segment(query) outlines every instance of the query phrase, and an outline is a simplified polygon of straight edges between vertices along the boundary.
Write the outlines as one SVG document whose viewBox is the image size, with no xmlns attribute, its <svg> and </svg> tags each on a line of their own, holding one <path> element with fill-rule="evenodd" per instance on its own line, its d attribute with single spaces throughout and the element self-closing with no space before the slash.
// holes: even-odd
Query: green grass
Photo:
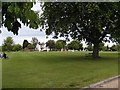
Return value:
<svg viewBox="0 0 120 90">
<path fill-rule="evenodd" d="M 2 60 L 0 58 L 0 90 L 2 87 Z"/>
<path fill-rule="evenodd" d="M 3 84 L 3 88 L 78 88 L 90 85 L 91 84 L 95 83 L 108 78 L 114 76 L 118 75 L 118 66 L 117 53 L 107 53 L 101 52 L 100 55 L 103 58 L 99 58 L 98 60 L 87 57 L 85 57 L 85 52 L 40 52 L 20 52 L 14 53 L 16 52 L 10 52 L 9 54 L 8 52 L 9 58 L 10 59 L 5 60 L 4 59 L 2 63 L 3 73 L 2 72 L 3 76 L 2 78 L 3 80 L 2 86 Z"/>
</svg>

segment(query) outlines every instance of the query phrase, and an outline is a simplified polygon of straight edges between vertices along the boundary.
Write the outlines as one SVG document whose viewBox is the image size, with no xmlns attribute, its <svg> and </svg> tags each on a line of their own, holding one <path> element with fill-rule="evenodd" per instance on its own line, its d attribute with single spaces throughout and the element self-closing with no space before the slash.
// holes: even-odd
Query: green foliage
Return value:
<svg viewBox="0 0 120 90">
<path fill-rule="evenodd" d="M 35 46 L 32 44 L 28 44 L 27 47 L 31 50 L 35 49 Z"/>
<path fill-rule="evenodd" d="M 42 23 L 41 24 L 46 31 L 46 34 L 49 35 L 54 32 L 55 36 L 63 36 L 67 38 L 69 37 L 69 35 L 74 39 L 80 40 L 84 40 L 93 44 L 94 47 L 93 52 L 94 53 L 93 55 L 95 58 L 98 57 L 99 48 L 99 43 L 103 41 L 107 41 L 106 35 L 108 34 L 115 35 L 114 33 L 117 31 L 120 32 L 119 30 L 119 10 L 118 6 L 120 6 L 119 3 L 111 2 L 66 2 L 58 3 L 60 2 L 45 2 L 43 6 L 43 13 L 41 17 L 41 18 Z M 118 27 L 118 30 L 117 28 L 115 32 L 115 28 L 117 27 Z M 47 27 L 49 28 L 44 28 Z M 95 54 L 96 53 L 98 54 Z"/>
<path fill-rule="evenodd" d="M 36 47 L 36 46 L 38 43 L 38 39 L 35 37 L 33 37 L 31 42 L 33 46 L 34 51 Z"/>
<path fill-rule="evenodd" d="M 118 46 L 116 45 L 112 45 L 114 46 L 110 47 L 110 50 L 113 51 L 118 51 Z"/>
<path fill-rule="evenodd" d="M 22 46 L 20 44 L 17 44 L 13 45 L 12 51 L 13 50 L 14 51 L 18 51 L 22 50 Z"/>
<path fill-rule="evenodd" d="M 63 46 L 61 42 L 56 42 L 56 48 L 57 50 L 61 50 L 63 47 Z"/>
<path fill-rule="evenodd" d="M 2 51 L 2 46 L 0 46 L 0 51 Z"/>
<path fill-rule="evenodd" d="M 99 45 L 99 49 L 100 51 L 104 51 L 105 50 L 104 43 L 100 43 Z"/>
<path fill-rule="evenodd" d="M 14 43 L 12 37 L 7 37 L 4 41 L 3 45 L 2 46 L 2 50 L 5 51 L 12 51 L 13 45 Z"/>
<path fill-rule="evenodd" d="M 23 43 L 23 49 L 27 47 L 29 43 L 27 40 L 24 40 Z"/>
<path fill-rule="evenodd" d="M 2 23 L 8 30 L 9 31 L 13 32 L 14 34 L 18 34 L 18 31 L 20 27 L 21 29 L 21 25 L 20 21 L 25 25 L 31 27 L 29 28 L 37 29 L 39 25 L 37 24 L 40 24 L 40 20 L 37 13 L 36 13 L 32 10 L 31 9 L 33 6 L 33 2 L 3 2 L 2 5 L 2 14 L 3 20 L 2 18 Z"/>
<path fill-rule="evenodd" d="M 82 45 L 79 41 L 75 40 L 72 41 L 67 45 L 68 49 L 73 50 L 78 50 L 82 49 Z"/>
<path fill-rule="evenodd" d="M 118 43 L 120 43 L 120 17 L 119 19 L 120 15 L 120 10 L 119 12 L 120 8 L 120 3 L 119 1 L 116 5 L 117 11 L 114 10 L 114 14 L 116 15 L 111 18 L 114 20 L 115 24 L 114 30 L 113 31 L 115 32 L 111 33 L 111 35 Z"/>
<path fill-rule="evenodd" d="M 114 24 L 110 22 L 112 21 L 110 20 L 114 21 L 113 19 L 116 14 L 112 12 L 117 12 L 116 3 L 108 3 L 102 2 L 104 3 L 96 2 L 98 3 L 85 2 L 87 3 L 79 2 L 70 2 L 64 3 L 66 2 L 61 3 L 53 2 L 45 2 L 43 6 L 43 11 L 44 11 L 41 19 L 43 20 L 42 25 L 47 25 L 50 27 L 48 28 L 43 28 L 46 29 L 46 34 L 50 35 L 53 31 L 55 34 L 55 35 L 59 35 L 60 33 L 60 36 L 68 36 L 65 34 L 70 34 L 72 38 L 80 40 L 82 39 L 86 39 L 87 42 L 90 42 L 94 44 L 94 43 L 98 43 L 103 40 L 107 33 L 112 33 L 108 31 L 113 28 L 111 24 Z"/>
<path fill-rule="evenodd" d="M 89 43 L 87 47 L 88 52 L 89 51 L 92 51 L 93 49 L 93 47 L 91 43 Z"/>
<path fill-rule="evenodd" d="M 55 50 L 56 44 L 55 46 L 55 41 L 53 40 L 48 40 L 46 43 L 46 47 L 47 47 L 51 50 Z"/>
<path fill-rule="evenodd" d="M 56 41 L 56 49 L 60 50 L 65 48 L 66 43 L 67 42 L 63 40 L 60 40 Z"/>
</svg>

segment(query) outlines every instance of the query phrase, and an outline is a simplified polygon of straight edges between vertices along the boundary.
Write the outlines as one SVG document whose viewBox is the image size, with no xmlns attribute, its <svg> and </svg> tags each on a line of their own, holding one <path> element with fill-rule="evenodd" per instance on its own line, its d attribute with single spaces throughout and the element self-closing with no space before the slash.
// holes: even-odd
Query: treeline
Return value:
<svg viewBox="0 0 120 90">
<path fill-rule="evenodd" d="M 6 37 L 8 38 L 4 39 L 4 41 L 2 45 L 2 51 L 27 51 L 25 50 L 34 51 L 67 51 L 72 50 L 76 51 L 74 50 L 79 51 L 93 51 L 93 45 L 90 43 L 87 44 L 87 47 L 83 48 L 83 44 L 79 41 L 78 40 L 74 40 L 68 43 L 64 40 L 58 40 L 56 41 L 52 40 L 48 40 L 46 43 L 42 42 L 42 43 L 38 41 L 38 39 L 34 37 L 32 38 L 31 42 L 29 42 L 26 40 L 24 40 L 22 45 L 18 44 L 15 44 L 12 38 L 13 37 Z M 114 45 L 110 47 L 104 45 L 104 43 L 100 43 L 99 46 L 99 51 L 118 51 L 118 45 Z"/>
<path fill-rule="evenodd" d="M 31 43 L 30 43 L 26 40 L 23 41 L 23 45 L 17 44 L 15 44 L 12 38 L 13 37 L 6 37 L 8 38 L 4 39 L 4 41 L 2 45 L 2 51 L 24 51 L 25 48 L 31 49 L 30 50 L 35 48 L 37 46 L 33 44 L 32 45 L 32 41 L 34 41 L 34 39 L 33 37 Z M 36 39 L 36 38 L 35 37 L 35 39 Z"/>
<path fill-rule="evenodd" d="M 51 51 L 59 51 L 64 50 L 62 51 L 75 50 L 83 50 L 83 44 L 80 42 L 76 40 L 74 40 L 67 44 L 65 40 L 59 40 L 55 42 L 54 40 L 48 40 L 46 43 L 46 48 L 47 46 L 50 50 Z"/>
<path fill-rule="evenodd" d="M 19 44 L 14 44 L 14 42 L 12 38 L 13 37 L 6 37 L 8 38 L 4 39 L 4 41 L 2 45 L 2 51 L 21 51 L 22 50 L 22 46 Z"/>
<path fill-rule="evenodd" d="M 104 43 L 100 43 L 99 46 L 99 51 L 118 51 L 118 48 L 120 48 L 120 45 L 112 45 L 111 47 L 107 46 L 104 45 Z M 85 50 L 92 51 L 93 51 L 93 45 L 90 43 L 88 43 L 88 45 L 85 49 Z"/>
</svg>

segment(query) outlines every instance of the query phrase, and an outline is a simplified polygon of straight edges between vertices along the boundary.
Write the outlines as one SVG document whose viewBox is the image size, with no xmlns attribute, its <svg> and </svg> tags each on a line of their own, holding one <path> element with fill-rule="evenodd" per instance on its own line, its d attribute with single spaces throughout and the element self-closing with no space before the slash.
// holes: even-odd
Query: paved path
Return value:
<svg viewBox="0 0 120 90">
<path fill-rule="evenodd" d="M 120 75 L 118 76 L 116 76 L 105 80 L 97 83 L 95 84 L 90 85 L 90 86 L 84 88 L 119 88 L 119 90 L 120 90 Z"/>
<path fill-rule="evenodd" d="M 117 77 L 117 79 L 109 81 L 109 82 L 104 83 L 99 86 L 95 87 L 98 88 L 120 88 L 119 86 L 118 86 L 120 82 L 120 78 L 118 79 Z"/>
</svg>

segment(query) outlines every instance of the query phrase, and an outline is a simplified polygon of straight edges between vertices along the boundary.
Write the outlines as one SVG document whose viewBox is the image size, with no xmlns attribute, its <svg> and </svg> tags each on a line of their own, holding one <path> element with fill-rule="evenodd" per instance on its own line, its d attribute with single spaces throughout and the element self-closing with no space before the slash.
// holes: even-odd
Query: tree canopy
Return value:
<svg viewBox="0 0 120 90">
<path fill-rule="evenodd" d="M 2 46 L 2 50 L 5 51 L 12 51 L 12 49 L 14 42 L 12 38 L 13 37 L 6 37 L 8 38 L 4 39 L 4 42 Z"/>
<path fill-rule="evenodd" d="M 21 27 L 21 22 L 25 25 L 31 27 L 29 28 L 37 29 L 39 27 L 40 21 L 38 14 L 39 13 L 34 12 L 31 8 L 33 7 L 33 2 L 3 2 L 2 5 L 2 23 L 8 30 L 9 31 L 13 32 L 14 34 L 18 34 L 19 27 L 20 29 Z"/>
<path fill-rule="evenodd" d="M 67 46 L 68 49 L 73 50 L 80 50 L 81 49 L 82 51 L 82 45 L 78 40 L 74 40 L 70 42 Z"/>
<path fill-rule="evenodd" d="M 64 40 L 57 40 L 56 43 L 56 49 L 60 50 L 65 48 L 66 45 L 66 41 Z"/>
<path fill-rule="evenodd" d="M 22 46 L 20 44 L 17 44 L 13 45 L 12 51 L 13 50 L 14 51 L 18 51 L 22 50 Z"/>
<path fill-rule="evenodd" d="M 33 37 L 31 41 L 31 42 L 33 45 L 33 46 L 34 51 L 38 43 L 38 39 L 35 37 Z"/>
<path fill-rule="evenodd" d="M 60 37 L 58 36 L 66 37 L 67 40 L 70 35 L 72 39 L 83 40 L 84 40 L 93 44 L 93 57 L 95 58 L 99 57 L 99 43 L 101 43 L 103 41 L 107 41 L 107 38 L 105 37 L 108 37 L 112 40 L 120 41 L 120 17 L 119 19 L 120 13 L 120 3 L 118 2 L 44 2 L 44 5 L 43 3 L 42 8 L 43 12 L 40 18 L 38 17 L 38 13 L 34 12 L 31 8 L 33 7 L 33 3 L 31 2 L 13 2 L 15 3 L 7 2 L 3 2 L 2 7 L 2 15 L 3 19 L 2 20 L 2 24 L 9 30 L 7 31 L 11 31 L 15 34 L 18 34 L 18 31 L 21 26 L 21 25 L 20 21 L 27 26 L 28 26 L 35 29 L 39 27 L 39 25 L 45 30 L 47 35 L 49 35 L 53 32 L 55 36 L 53 37 Z"/>
<path fill-rule="evenodd" d="M 24 40 L 23 43 L 23 49 L 27 47 L 30 43 L 26 40 Z"/>
<path fill-rule="evenodd" d="M 107 2 L 66 2 L 61 3 L 57 2 L 45 2 L 43 6 L 43 13 L 41 18 L 42 22 L 41 24 L 45 30 L 46 30 L 46 34 L 49 35 L 52 33 L 56 34 L 55 35 L 55 37 L 60 36 L 62 36 L 68 38 L 69 34 L 73 39 L 82 40 L 82 39 L 85 40 L 86 42 L 90 42 L 94 45 L 93 48 L 93 57 L 95 58 L 99 57 L 99 43 L 101 43 L 103 41 L 107 41 L 106 35 L 110 34 L 110 36 L 115 35 L 116 32 L 119 31 L 119 7 L 120 3 Z M 48 28 L 44 28 L 45 26 Z"/>
<path fill-rule="evenodd" d="M 53 40 L 48 40 L 46 43 L 46 48 L 47 46 L 50 50 L 50 51 L 55 49 L 56 45 L 55 46 L 55 41 Z"/>
</svg>

